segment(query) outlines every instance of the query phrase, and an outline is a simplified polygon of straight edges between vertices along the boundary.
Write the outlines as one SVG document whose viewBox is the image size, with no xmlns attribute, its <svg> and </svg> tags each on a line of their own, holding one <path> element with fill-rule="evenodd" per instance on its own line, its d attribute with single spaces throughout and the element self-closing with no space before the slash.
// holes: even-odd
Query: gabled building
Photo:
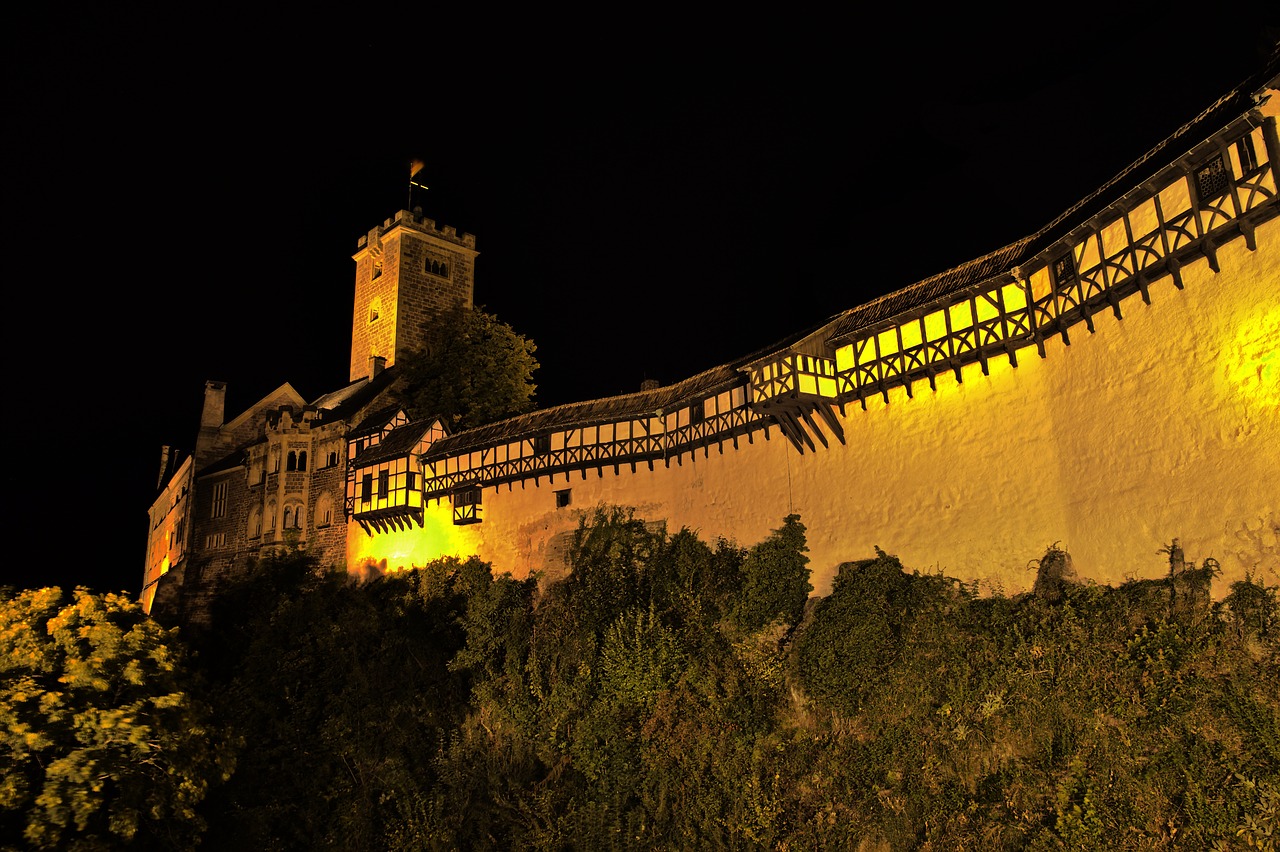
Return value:
<svg viewBox="0 0 1280 852">
<path fill-rule="evenodd" d="M 1168 570 L 1158 551 L 1177 537 L 1190 558 L 1217 560 L 1225 581 L 1280 568 L 1280 227 L 1277 215 L 1280 95 L 1274 59 L 1268 68 L 1212 105 L 1109 182 L 1032 235 L 837 315 L 748 355 L 668 386 L 551 408 L 455 434 L 392 407 L 386 378 L 406 343 L 405 326 L 469 296 L 475 242 L 403 210 L 358 244 L 350 387 L 305 406 L 287 385 L 229 424 L 221 423 L 220 389 L 213 385 L 192 470 L 176 471 L 153 508 L 147 591 L 160 607 L 167 588 L 208 589 L 206 578 L 292 536 L 311 544 L 321 499 L 342 501 L 320 552 L 352 570 L 411 568 L 443 555 L 476 555 L 515 575 L 563 570 L 567 542 L 585 512 L 600 504 L 628 505 L 648 523 L 752 544 L 794 513 L 806 524 L 815 589 L 824 593 L 842 562 L 868 557 L 880 546 L 910 565 L 1012 593 L 1032 585 L 1027 565 L 1055 542 L 1068 549 L 1081 576 L 1105 583 Z M 340 469 L 314 468 L 339 447 Z M 163 548 L 179 529 L 187 549 Z M 370 359 L 386 358 L 386 371 L 365 370 Z M 255 539 L 254 510 L 265 518 Z"/>
<path fill-rule="evenodd" d="M 221 578 L 246 570 L 262 555 L 283 548 L 306 548 L 327 564 L 345 564 L 349 527 L 375 529 L 414 521 L 421 523 L 420 483 L 405 475 L 412 454 L 444 430 L 410 423 L 394 402 L 398 376 L 393 362 L 413 347 L 412 335 L 431 315 L 459 303 L 472 305 L 475 238 L 437 225 L 420 214 L 404 212 L 361 237 L 355 256 L 357 275 L 349 383 L 308 402 L 287 382 L 228 421 L 225 416 L 226 385 L 207 381 L 200 426 L 192 453 L 184 458 L 167 447 L 163 452 L 160 494 L 153 505 L 142 600 L 148 611 L 161 610 L 176 620 L 200 620 Z M 354 490 L 362 453 L 374 459 L 367 468 L 378 490 L 365 505 Z M 399 427 L 406 427 L 419 438 L 406 444 L 403 432 L 391 444 L 405 449 L 399 459 L 370 454 Z"/>
</svg>

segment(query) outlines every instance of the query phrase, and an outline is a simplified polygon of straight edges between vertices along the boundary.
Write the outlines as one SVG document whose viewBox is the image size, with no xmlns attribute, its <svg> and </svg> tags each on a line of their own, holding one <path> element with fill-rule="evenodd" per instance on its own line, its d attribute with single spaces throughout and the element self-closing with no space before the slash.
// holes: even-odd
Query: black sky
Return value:
<svg viewBox="0 0 1280 852">
<path fill-rule="evenodd" d="M 820 20 L 687 20 L 688 12 L 635 20 L 540 12 L 517 20 L 493 14 L 370 5 L 329 16 L 234 16 L 186 10 L 167 17 L 112 9 L 58 11 L 18 22 L 8 34 L 6 200 L 9 212 L 10 375 L 6 480 L 21 543 L 0 582 L 138 591 L 161 445 L 192 446 L 205 379 L 226 380 L 230 416 L 287 380 L 308 399 L 346 383 L 356 239 L 406 204 L 408 160 L 422 156 L 431 190 L 419 200 L 427 216 L 477 236 L 476 301 L 537 343 L 541 406 L 633 391 L 647 378 L 674 382 L 1032 232 L 1134 160 L 1256 68 L 1277 30 L 1242 8 L 1189 21 L 1120 11 L 1108 26 L 1079 9 L 1046 23 L 925 18 L 914 4 L 908 11 Z"/>
</svg>

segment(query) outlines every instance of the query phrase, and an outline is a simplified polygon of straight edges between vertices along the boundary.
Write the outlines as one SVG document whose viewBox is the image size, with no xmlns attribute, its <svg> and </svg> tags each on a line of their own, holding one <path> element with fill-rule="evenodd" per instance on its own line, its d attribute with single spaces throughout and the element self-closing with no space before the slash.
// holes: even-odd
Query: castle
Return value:
<svg viewBox="0 0 1280 852">
<path fill-rule="evenodd" d="M 1268 70 L 1227 94 L 1113 179 L 1033 235 L 833 317 L 752 354 L 665 387 L 555 407 L 452 435 L 437 421 L 412 420 L 393 403 L 398 363 L 426 318 L 458 302 L 473 304 L 475 238 L 403 210 L 358 240 L 348 385 L 308 402 L 287 383 L 227 421 L 224 384 L 209 381 L 193 453 L 163 453 L 159 495 L 151 507 L 142 601 L 147 610 L 187 618 L 202 611 L 218 580 L 274 548 L 304 546 L 328 563 L 396 571 L 446 555 L 476 555 L 515 575 L 563 569 L 567 544 L 584 513 L 601 504 L 625 504 L 648 523 L 753 545 L 794 512 L 806 523 L 815 591 L 825 593 L 841 563 L 870 556 L 879 545 L 910 566 L 1012 593 L 1031 587 L 1028 564 L 1054 542 L 1069 550 L 1082 577 L 1117 584 L 1148 567 L 1158 576 L 1161 550 L 1176 536 L 1189 557 L 1217 559 L 1224 582 L 1280 569 L 1280 224 L 1276 217 L 1279 94 L 1274 61 Z"/>
</svg>

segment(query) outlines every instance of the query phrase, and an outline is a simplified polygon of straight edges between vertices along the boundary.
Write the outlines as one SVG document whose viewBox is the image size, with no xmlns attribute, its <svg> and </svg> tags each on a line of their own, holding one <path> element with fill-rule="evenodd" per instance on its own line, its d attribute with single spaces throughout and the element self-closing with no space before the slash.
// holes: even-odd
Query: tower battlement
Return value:
<svg viewBox="0 0 1280 852">
<path fill-rule="evenodd" d="M 376 244 L 379 239 L 396 227 L 406 227 L 427 235 L 450 242 L 462 247 L 474 250 L 476 246 L 476 239 L 474 235 L 459 231 L 451 226 L 439 224 L 434 220 L 423 215 L 419 208 L 412 211 L 400 210 L 392 217 L 387 219 L 378 227 L 358 239 L 357 252 L 367 249 L 372 241 Z"/>
</svg>

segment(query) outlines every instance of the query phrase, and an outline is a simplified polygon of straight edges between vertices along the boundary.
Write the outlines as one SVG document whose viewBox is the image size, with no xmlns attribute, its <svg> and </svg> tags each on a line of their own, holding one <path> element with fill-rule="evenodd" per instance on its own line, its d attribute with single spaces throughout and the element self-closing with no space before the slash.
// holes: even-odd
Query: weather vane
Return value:
<svg viewBox="0 0 1280 852">
<path fill-rule="evenodd" d="M 415 187 L 425 191 L 430 188 L 418 177 L 424 166 L 424 161 L 420 158 L 414 158 L 411 162 L 409 168 L 410 175 L 409 186 L 409 210 L 413 211 L 413 192 Z"/>
</svg>

